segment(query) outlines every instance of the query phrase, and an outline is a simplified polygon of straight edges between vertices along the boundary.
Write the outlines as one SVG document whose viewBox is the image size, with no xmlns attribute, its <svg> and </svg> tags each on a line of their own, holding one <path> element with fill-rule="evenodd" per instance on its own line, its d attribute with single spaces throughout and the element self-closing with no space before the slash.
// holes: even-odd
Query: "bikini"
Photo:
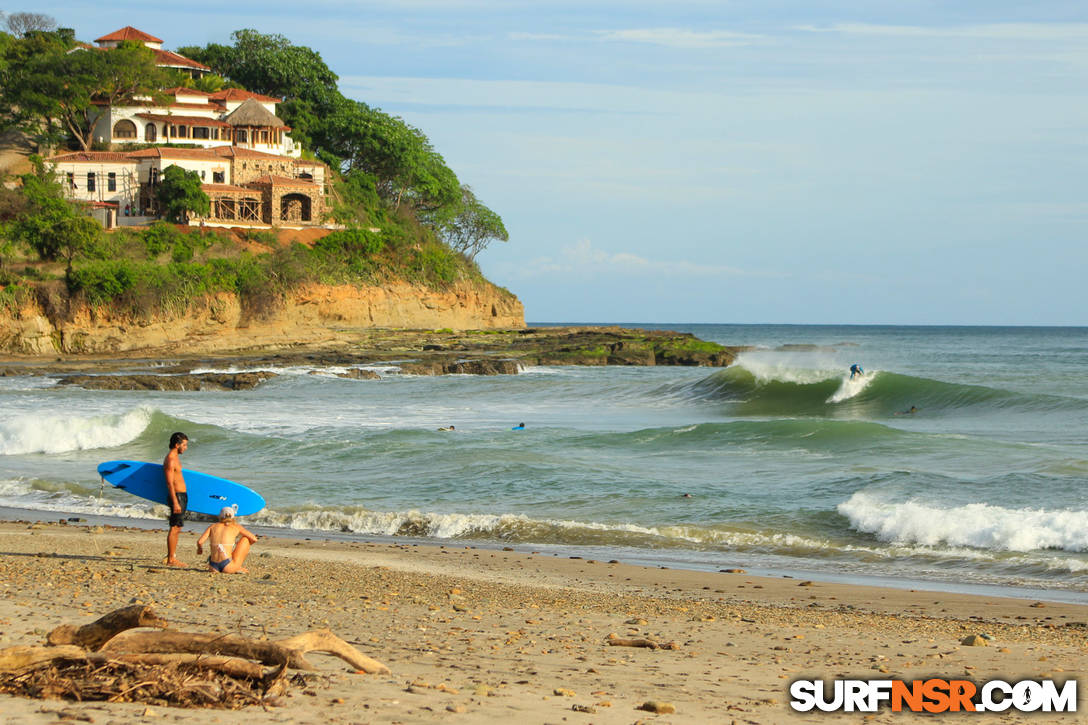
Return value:
<svg viewBox="0 0 1088 725">
<path fill-rule="evenodd" d="M 229 555 L 222 560 L 217 562 L 212 560 L 211 556 L 209 556 L 208 561 L 209 566 L 210 566 L 222 574 L 226 567 L 231 564 L 231 559 Z M 226 555 L 228 552 L 225 546 L 221 544 L 215 544 L 215 547 L 219 549 L 222 554 Z"/>
</svg>

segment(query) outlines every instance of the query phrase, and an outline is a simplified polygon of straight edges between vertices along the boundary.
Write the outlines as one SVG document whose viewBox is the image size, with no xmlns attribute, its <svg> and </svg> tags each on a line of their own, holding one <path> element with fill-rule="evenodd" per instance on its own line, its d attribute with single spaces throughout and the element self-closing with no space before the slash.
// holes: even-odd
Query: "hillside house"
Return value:
<svg viewBox="0 0 1088 725">
<path fill-rule="evenodd" d="M 301 147 L 288 136 L 290 129 L 275 113 L 279 99 L 239 89 L 227 89 L 212 93 L 180 87 L 163 90 L 164 102 L 138 98 L 114 105 L 101 104 L 93 135 L 95 141 L 111 150 L 59 154 L 46 160 L 51 163 L 69 198 L 106 210 L 117 224 L 145 224 L 158 217 L 155 189 L 165 169 L 172 164 L 199 173 L 212 207 L 208 217 L 191 219 L 189 223 L 213 226 L 308 226 L 321 224 L 326 210 L 325 189 L 328 168 L 322 162 L 301 160 Z M 208 67 L 161 49 L 161 40 L 129 26 L 96 40 L 102 50 L 126 40 L 138 40 L 153 49 L 162 63 L 197 72 L 211 72 Z"/>
</svg>

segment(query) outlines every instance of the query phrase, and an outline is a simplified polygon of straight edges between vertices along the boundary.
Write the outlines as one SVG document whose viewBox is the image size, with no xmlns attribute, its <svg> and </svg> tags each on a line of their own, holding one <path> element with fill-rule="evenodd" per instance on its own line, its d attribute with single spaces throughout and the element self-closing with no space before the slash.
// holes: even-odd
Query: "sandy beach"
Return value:
<svg viewBox="0 0 1088 725">
<path fill-rule="evenodd" d="M 164 532 L 75 524 L 8 522 L 0 525 L 0 647 L 36 644 L 57 624 L 84 624 L 115 608 L 135 602 L 149 604 L 176 629 L 275 639 L 326 627 L 391 668 L 391 675 L 356 675 L 340 659 L 312 654 L 320 672 L 267 707 L 233 711 L 0 697 L 5 723 L 173 721 L 198 722 L 492 723 L 516 719 L 528 723 L 682 723 L 889 722 L 917 719 L 909 713 L 794 713 L 789 706 L 789 683 L 798 678 L 914 679 L 935 676 L 973 680 L 1078 677 L 1084 670 L 1088 606 L 759 577 L 742 572 L 692 572 L 517 551 L 263 537 L 254 548 L 247 575 L 213 575 L 200 566 L 194 544 L 203 526 L 187 524 L 179 550 L 190 569 L 162 567 Z M 1075 714 L 943 714 L 942 721 L 1085 722 L 1083 691 Z M 675 644 L 675 650 L 609 646 L 609 635 Z M 652 713 L 638 708 L 649 701 L 671 705 L 676 712 Z M 963 646 L 961 640 L 971 634 L 986 634 L 989 646 Z"/>
</svg>

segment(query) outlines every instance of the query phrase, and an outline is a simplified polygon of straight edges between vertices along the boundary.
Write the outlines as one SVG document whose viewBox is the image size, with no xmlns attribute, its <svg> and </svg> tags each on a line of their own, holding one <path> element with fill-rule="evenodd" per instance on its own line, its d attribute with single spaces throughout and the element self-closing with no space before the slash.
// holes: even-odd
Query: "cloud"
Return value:
<svg viewBox="0 0 1088 725">
<path fill-rule="evenodd" d="M 765 40 L 764 36 L 722 30 L 710 31 L 701 31 L 679 28 L 645 28 L 641 29 L 605 30 L 594 31 L 601 40 L 610 41 L 640 43 L 679 48 L 704 48 L 748 45 Z"/>
<path fill-rule="evenodd" d="M 1088 40 L 1088 23 L 1005 23 L 944 27 L 872 24 L 858 23 L 842 23 L 825 26 L 795 26 L 795 30 L 806 32 L 889 37 L 932 38 L 968 38 L 1006 40 Z"/>
<path fill-rule="evenodd" d="M 511 40 L 528 41 L 577 42 L 598 41 L 648 44 L 676 48 L 697 48 L 730 47 L 751 45 L 767 41 L 766 36 L 722 30 L 703 31 L 681 28 L 661 27 L 657 28 L 612 29 L 591 31 L 587 34 L 568 34 L 513 32 L 508 35 Z"/>
<path fill-rule="evenodd" d="M 608 275 L 649 276 L 660 279 L 717 279 L 743 277 L 775 277 L 784 276 L 777 273 L 751 271 L 725 265 L 701 264 L 683 260 L 667 260 L 653 259 L 626 252 L 612 252 L 594 247 L 589 239 L 582 239 L 574 244 L 562 247 L 556 256 L 541 256 L 503 271 L 503 277 L 527 279 L 556 276 L 582 278 L 600 278 Z"/>
</svg>

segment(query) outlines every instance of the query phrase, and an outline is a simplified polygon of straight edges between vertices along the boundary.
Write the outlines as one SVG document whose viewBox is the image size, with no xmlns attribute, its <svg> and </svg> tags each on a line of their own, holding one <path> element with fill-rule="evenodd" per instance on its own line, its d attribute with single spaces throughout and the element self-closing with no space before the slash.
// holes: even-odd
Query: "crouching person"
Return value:
<svg viewBox="0 0 1088 725">
<path fill-rule="evenodd" d="M 209 526 L 197 541 L 197 555 L 203 555 L 203 543 L 209 542 L 208 570 L 222 573 L 249 573 L 243 565 L 252 545 L 258 538 L 235 521 L 235 510 L 230 507 L 225 507 L 219 512 L 218 522 Z"/>
</svg>

